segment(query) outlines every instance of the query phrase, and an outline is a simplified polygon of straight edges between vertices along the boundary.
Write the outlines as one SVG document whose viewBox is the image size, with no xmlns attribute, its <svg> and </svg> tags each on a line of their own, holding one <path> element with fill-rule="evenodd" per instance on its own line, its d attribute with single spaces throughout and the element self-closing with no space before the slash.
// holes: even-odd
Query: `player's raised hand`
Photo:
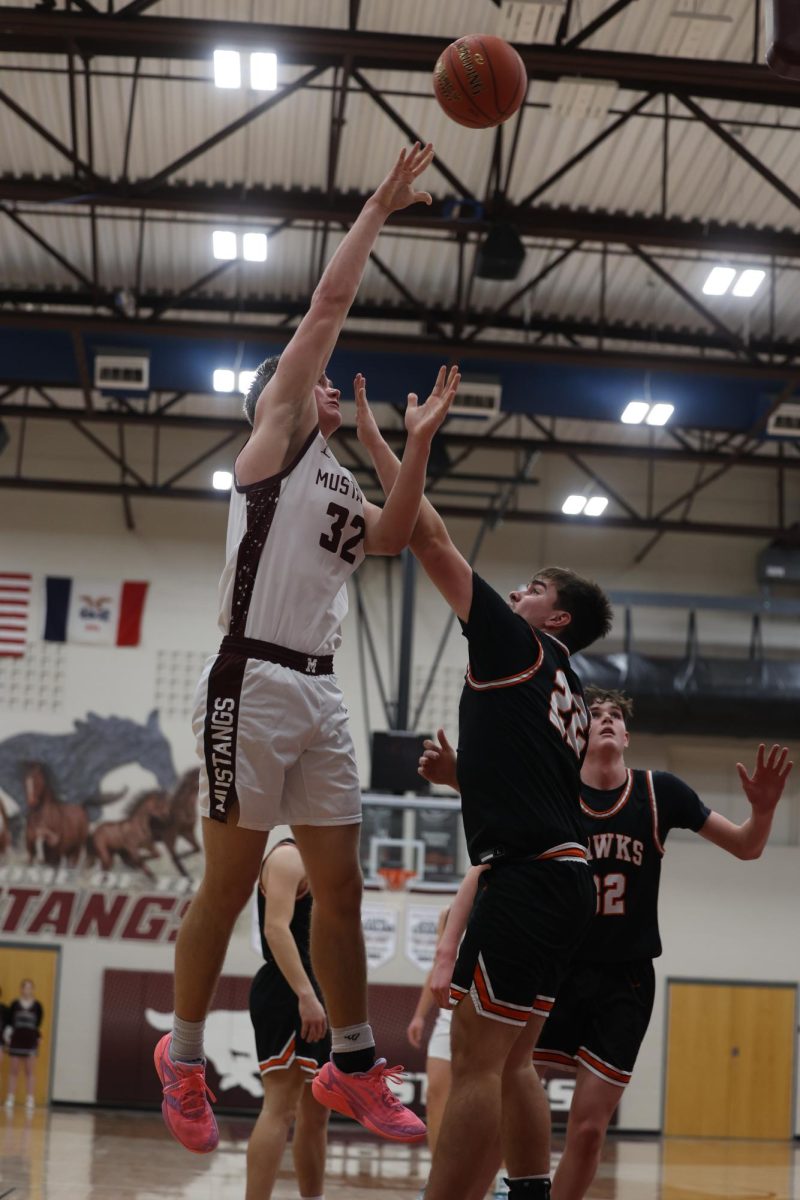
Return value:
<svg viewBox="0 0 800 1200">
<path fill-rule="evenodd" d="M 356 428 L 358 440 L 367 448 L 381 440 L 382 436 L 369 404 L 366 392 L 366 381 L 363 375 L 358 373 L 354 381 L 354 393 L 356 408 Z"/>
<path fill-rule="evenodd" d="M 461 377 L 457 366 L 451 367 L 449 373 L 444 365 L 439 370 L 433 390 L 423 406 L 418 406 L 418 396 L 409 392 L 405 417 L 405 424 L 408 436 L 430 442 L 444 420 L 457 392 Z"/>
<path fill-rule="evenodd" d="M 456 753 L 446 738 L 443 728 L 437 731 L 438 742 L 426 738 L 423 743 L 423 753 L 419 760 L 418 773 L 429 782 L 449 786 L 458 791 L 458 786 L 456 766 Z"/>
<path fill-rule="evenodd" d="M 744 765 L 740 763 L 736 764 L 742 787 L 753 809 L 762 812 L 771 812 L 779 802 L 787 779 L 793 767 L 793 761 L 788 760 L 789 748 L 773 745 L 767 756 L 765 745 L 761 744 L 758 749 L 756 765 L 752 775 L 749 775 Z"/>
<path fill-rule="evenodd" d="M 419 201 L 429 205 L 433 202 L 429 192 L 416 190 L 415 185 L 417 179 L 429 165 L 434 156 L 433 146 L 429 144 L 422 146 L 416 141 L 410 150 L 403 149 L 390 172 L 374 193 L 374 200 L 389 212 L 399 211 Z"/>
</svg>

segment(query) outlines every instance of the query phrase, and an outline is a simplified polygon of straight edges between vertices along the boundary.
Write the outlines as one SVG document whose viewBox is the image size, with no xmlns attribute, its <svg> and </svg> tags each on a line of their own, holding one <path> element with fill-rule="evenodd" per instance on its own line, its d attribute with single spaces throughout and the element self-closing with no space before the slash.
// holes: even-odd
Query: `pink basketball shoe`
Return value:
<svg viewBox="0 0 800 1200">
<path fill-rule="evenodd" d="M 163 1095 L 162 1112 L 165 1123 L 172 1136 L 187 1149 L 199 1154 L 209 1153 L 215 1149 L 219 1140 L 217 1124 L 207 1097 L 216 1100 L 205 1080 L 205 1064 L 190 1064 L 172 1061 L 169 1052 L 171 1034 L 167 1033 L 161 1038 L 154 1051 L 154 1062 L 162 1087 Z"/>
<path fill-rule="evenodd" d="M 324 1064 L 312 1082 L 312 1091 L 315 1098 L 321 1105 L 354 1119 L 370 1131 L 388 1139 L 401 1142 L 419 1142 L 426 1138 L 426 1125 L 396 1098 L 389 1088 L 387 1081 L 400 1082 L 403 1066 L 387 1067 L 385 1059 L 380 1058 L 368 1072 L 350 1074 L 340 1071 L 331 1060 Z"/>
</svg>

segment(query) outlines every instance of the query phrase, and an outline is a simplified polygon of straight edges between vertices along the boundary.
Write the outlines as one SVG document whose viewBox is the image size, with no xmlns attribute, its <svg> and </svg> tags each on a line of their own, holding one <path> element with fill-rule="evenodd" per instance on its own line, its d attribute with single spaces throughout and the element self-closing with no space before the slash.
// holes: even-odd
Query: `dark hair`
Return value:
<svg viewBox="0 0 800 1200">
<path fill-rule="evenodd" d="M 584 690 L 586 706 L 590 709 L 593 705 L 607 703 L 619 708 L 626 723 L 633 717 L 633 699 L 621 691 L 613 689 L 605 689 L 591 685 Z"/>
<path fill-rule="evenodd" d="M 613 614 L 609 600 L 598 584 L 580 576 L 571 570 L 557 567 L 547 567 L 537 572 L 536 578 L 549 580 L 556 590 L 558 606 L 570 615 L 571 621 L 556 635 L 573 653 L 582 650 L 599 638 L 606 636 L 611 629 Z"/>
<path fill-rule="evenodd" d="M 275 373 L 278 365 L 280 356 L 275 355 L 265 359 L 256 369 L 253 380 L 243 402 L 243 409 L 245 417 L 249 424 L 253 427 L 256 407 L 260 395 Z"/>
</svg>

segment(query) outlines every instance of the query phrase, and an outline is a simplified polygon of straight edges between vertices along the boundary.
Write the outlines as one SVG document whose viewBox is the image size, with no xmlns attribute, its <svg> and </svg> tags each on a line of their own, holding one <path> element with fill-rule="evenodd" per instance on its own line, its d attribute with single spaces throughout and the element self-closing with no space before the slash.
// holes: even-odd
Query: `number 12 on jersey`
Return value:
<svg viewBox="0 0 800 1200">
<path fill-rule="evenodd" d="M 597 894 L 596 915 L 612 916 L 617 915 L 625 915 L 626 909 L 625 901 L 626 883 L 626 876 L 620 873 L 612 873 L 605 876 L 595 875 L 593 876 Z"/>
</svg>

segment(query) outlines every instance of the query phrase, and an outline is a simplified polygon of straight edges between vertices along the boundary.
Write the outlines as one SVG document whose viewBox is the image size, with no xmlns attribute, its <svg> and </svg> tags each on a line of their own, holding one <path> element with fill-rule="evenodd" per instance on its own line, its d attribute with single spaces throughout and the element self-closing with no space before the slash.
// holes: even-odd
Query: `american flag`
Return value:
<svg viewBox="0 0 800 1200">
<path fill-rule="evenodd" d="M 26 646 L 31 592 L 31 574 L 0 572 L 0 657 L 18 657 L 24 655 Z"/>
</svg>

